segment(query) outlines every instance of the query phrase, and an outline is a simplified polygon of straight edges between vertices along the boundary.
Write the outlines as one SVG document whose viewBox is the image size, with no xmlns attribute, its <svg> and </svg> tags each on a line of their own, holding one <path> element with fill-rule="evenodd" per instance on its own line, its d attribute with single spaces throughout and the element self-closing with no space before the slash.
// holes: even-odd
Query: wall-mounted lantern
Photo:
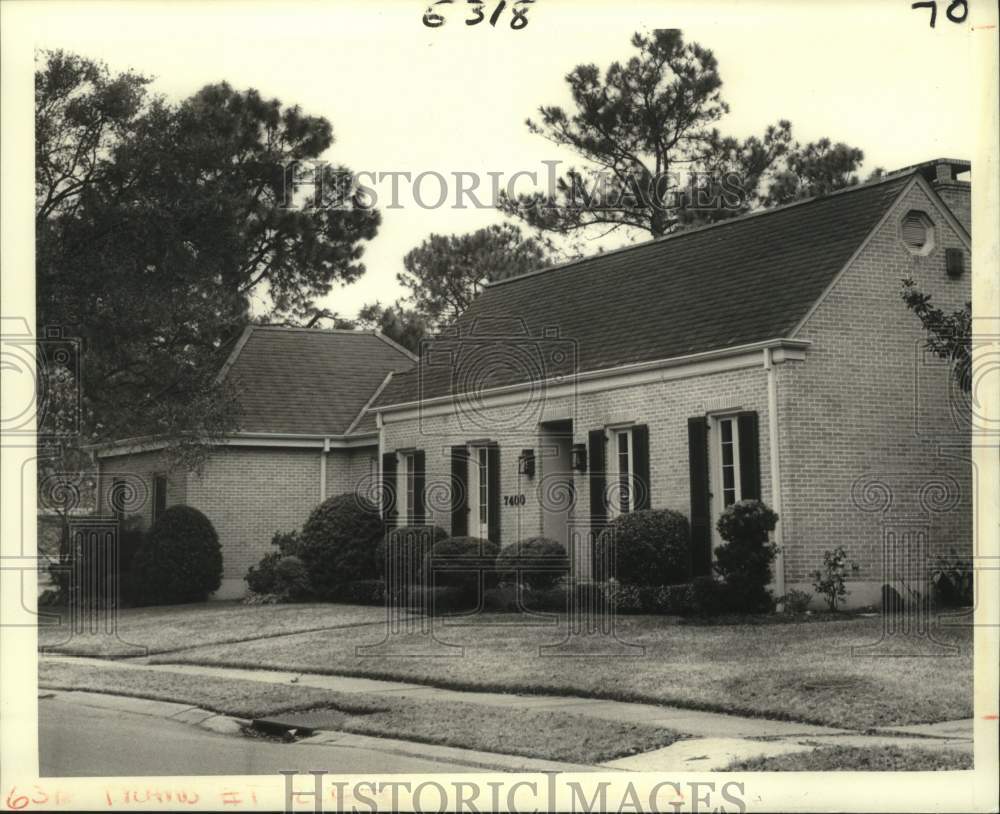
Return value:
<svg viewBox="0 0 1000 814">
<path fill-rule="evenodd" d="M 587 468 L 587 449 L 585 444 L 580 443 L 572 445 L 571 460 L 571 465 L 573 470 L 581 472 L 586 472 Z"/>
<path fill-rule="evenodd" d="M 530 478 L 535 476 L 535 457 L 533 449 L 523 449 L 518 460 L 518 473 Z"/>
</svg>

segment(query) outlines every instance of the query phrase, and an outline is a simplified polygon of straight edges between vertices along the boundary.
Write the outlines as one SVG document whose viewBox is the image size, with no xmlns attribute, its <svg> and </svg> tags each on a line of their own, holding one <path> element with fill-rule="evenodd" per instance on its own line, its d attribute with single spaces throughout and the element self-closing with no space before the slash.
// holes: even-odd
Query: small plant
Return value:
<svg viewBox="0 0 1000 814">
<path fill-rule="evenodd" d="M 848 572 L 857 573 L 860 567 L 857 563 L 850 559 L 843 547 L 838 547 L 832 551 L 826 550 L 823 554 L 823 567 L 811 573 L 815 591 L 824 598 L 830 611 L 836 612 L 840 603 L 844 600 L 849 593 L 846 588 L 846 576 Z"/>
<path fill-rule="evenodd" d="M 810 593 L 796 589 L 792 589 L 779 600 L 783 603 L 786 612 L 790 614 L 801 614 L 807 612 L 812 600 L 812 596 Z"/>
<path fill-rule="evenodd" d="M 717 522 L 717 529 L 727 543 L 715 549 L 716 560 L 714 569 L 724 581 L 726 602 L 729 610 L 742 613 L 758 613 L 771 611 L 774 599 L 767 587 L 771 578 L 771 565 L 777 553 L 777 547 L 768 540 L 778 521 L 778 515 L 760 500 L 743 500 L 727 506 Z"/>
<path fill-rule="evenodd" d="M 948 556 L 939 557 L 930 575 L 938 602 L 947 607 L 967 607 L 974 604 L 974 574 L 971 558 L 959 556 L 955 548 L 950 548 Z"/>
</svg>

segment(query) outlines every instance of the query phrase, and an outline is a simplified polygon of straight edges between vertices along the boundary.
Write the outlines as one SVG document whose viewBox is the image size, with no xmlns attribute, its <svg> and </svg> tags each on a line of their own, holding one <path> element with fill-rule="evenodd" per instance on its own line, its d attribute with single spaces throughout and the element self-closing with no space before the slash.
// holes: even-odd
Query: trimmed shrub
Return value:
<svg viewBox="0 0 1000 814">
<path fill-rule="evenodd" d="M 434 544 L 448 537 L 447 532 L 441 527 L 430 525 L 408 526 L 389 529 L 376 546 L 376 563 L 379 575 L 385 577 L 389 557 L 401 584 L 415 584 L 419 579 L 419 575 L 424 559 Z"/>
<path fill-rule="evenodd" d="M 768 535 L 776 526 L 779 516 L 761 501 L 745 500 L 729 505 L 718 519 L 717 528 L 726 543 L 715 549 L 716 560 L 714 569 L 725 582 L 725 598 L 729 610 L 744 613 L 769 612 L 773 607 L 774 601 L 767 587 L 771 577 L 771 565 L 777 553 L 777 547 L 769 542 Z"/>
<path fill-rule="evenodd" d="M 311 597 L 312 587 L 306 567 L 300 558 L 292 554 L 281 558 L 277 563 L 275 569 L 275 591 L 283 601 L 302 601 Z"/>
<path fill-rule="evenodd" d="M 687 518 L 678 512 L 665 510 L 642 510 L 621 515 L 613 520 L 597 539 L 598 562 L 614 561 L 614 577 L 622 583 L 643 586 L 657 586 L 683 583 L 690 578 L 691 561 L 690 530 Z M 613 545 L 613 551 L 607 551 L 607 547 Z"/>
<path fill-rule="evenodd" d="M 359 580 L 338 585 L 335 601 L 352 604 L 373 605 L 384 604 L 386 596 L 385 583 L 379 579 L 370 579 L 366 580 Z"/>
<path fill-rule="evenodd" d="M 569 560 L 564 546 L 559 542 L 543 537 L 534 537 L 505 546 L 500 552 L 496 562 L 497 572 L 501 580 L 519 581 L 534 590 L 545 590 L 553 587 L 569 570 Z"/>
<path fill-rule="evenodd" d="M 269 594 L 276 593 L 276 587 L 277 578 L 276 569 L 283 556 L 280 552 L 276 551 L 264 555 L 257 565 L 251 566 L 244 578 L 250 591 L 256 594 Z"/>
<path fill-rule="evenodd" d="M 471 537 L 452 537 L 437 541 L 425 557 L 421 571 L 421 581 L 424 587 L 451 587 L 463 591 L 467 597 L 477 597 L 482 573 L 484 587 L 489 588 L 495 580 L 494 563 L 499 552 L 499 545 L 489 540 Z"/>
<path fill-rule="evenodd" d="M 153 525 L 135 556 L 134 563 L 135 585 L 138 596 L 144 604 L 172 604 L 203 601 L 220 586 L 223 566 L 221 549 L 216 532 L 206 516 L 190 506 L 176 505 L 165 510 Z"/>
<path fill-rule="evenodd" d="M 415 585 L 408 594 L 409 606 L 417 610 L 426 607 L 431 614 L 454 611 L 465 611 L 475 609 L 477 605 L 477 598 L 469 594 L 464 588 L 451 586 L 437 586 L 433 588 L 422 585 Z"/>
<path fill-rule="evenodd" d="M 329 498 L 312 511 L 299 537 L 299 556 L 306 566 L 313 588 L 319 596 L 336 599 L 339 587 L 345 583 L 376 578 L 378 573 L 375 555 L 376 547 L 384 532 L 384 526 L 376 505 L 362 497 L 349 493 Z"/>
</svg>

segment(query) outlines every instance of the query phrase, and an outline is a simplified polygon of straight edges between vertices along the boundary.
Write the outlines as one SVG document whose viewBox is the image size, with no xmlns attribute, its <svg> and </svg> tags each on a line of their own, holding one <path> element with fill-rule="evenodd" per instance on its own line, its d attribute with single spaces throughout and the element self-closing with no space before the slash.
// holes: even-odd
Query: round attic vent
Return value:
<svg viewBox="0 0 1000 814">
<path fill-rule="evenodd" d="M 934 228 L 933 223 L 924 211 L 911 210 L 902 219 L 900 227 L 900 238 L 909 251 L 915 254 L 926 255 L 934 248 Z"/>
</svg>

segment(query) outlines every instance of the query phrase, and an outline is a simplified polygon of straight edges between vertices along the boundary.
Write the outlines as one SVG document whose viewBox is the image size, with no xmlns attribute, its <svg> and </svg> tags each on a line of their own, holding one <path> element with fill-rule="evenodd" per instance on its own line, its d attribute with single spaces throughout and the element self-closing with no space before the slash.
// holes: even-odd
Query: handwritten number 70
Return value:
<svg viewBox="0 0 1000 814">
<path fill-rule="evenodd" d="M 968 5 L 967 0 L 952 0 L 947 7 L 946 11 L 946 15 L 949 20 L 954 23 L 963 23 L 966 19 L 968 15 Z M 923 2 L 916 2 L 911 5 L 911 9 L 926 8 L 930 8 L 931 12 L 930 19 L 930 27 L 934 28 L 936 23 L 937 11 L 937 3 L 933 0 L 927 0 Z"/>
</svg>

